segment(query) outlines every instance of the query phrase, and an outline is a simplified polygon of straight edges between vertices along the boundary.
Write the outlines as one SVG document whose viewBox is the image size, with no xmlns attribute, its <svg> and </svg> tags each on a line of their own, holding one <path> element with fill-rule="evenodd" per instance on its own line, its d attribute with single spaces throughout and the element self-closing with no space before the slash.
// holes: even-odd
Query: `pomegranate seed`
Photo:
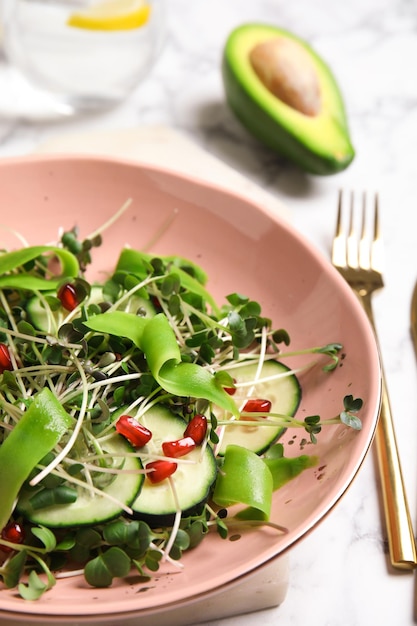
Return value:
<svg viewBox="0 0 417 626">
<path fill-rule="evenodd" d="M 23 543 L 24 539 L 24 533 L 22 528 L 17 522 L 11 522 L 4 527 L 1 533 L 2 539 L 12 543 L 19 544 Z M 12 551 L 11 547 L 5 546 L 0 546 L 0 548 L 3 552 L 8 553 Z"/>
<path fill-rule="evenodd" d="M 255 412 L 259 413 L 263 412 L 268 413 L 271 408 L 271 403 L 269 400 L 261 399 L 248 399 L 245 404 L 243 408 L 243 412 Z"/>
<path fill-rule="evenodd" d="M 154 307 L 157 311 L 162 311 L 162 307 L 160 301 L 157 296 L 152 296 L 151 299 L 151 301 Z"/>
<path fill-rule="evenodd" d="M 73 285 L 69 283 L 65 283 L 60 287 L 58 291 L 57 296 L 60 301 L 62 305 L 66 310 L 71 311 L 77 307 L 79 303 L 76 291 Z"/>
<path fill-rule="evenodd" d="M 269 413 L 271 409 L 271 403 L 269 400 L 261 399 L 248 399 L 245 404 L 242 410 L 243 413 Z M 252 418 L 244 416 L 240 419 L 246 420 L 250 420 Z"/>
<path fill-rule="evenodd" d="M 183 456 L 195 449 L 196 445 L 195 441 L 190 435 L 181 439 L 173 441 L 165 442 L 162 444 L 162 448 L 165 455 L 171 457 L 178 458 Z"/>
<path fill-rule="evenodd" d="M 184 438 L 191 437 L 196 445 L 200 445 L 204 440 L 207 430 L 207 420 L 204 415 L 196 414 L 188 424 L 184 432 Z"/>
<path fill-rule="evenodd" d="M 0 374 L 1 374 L 6 370 L 12 371 L 13 367 L 9 350 L 6 344 L 0 343 Z"/>
<path fill-rule="evenodd" d="M 117 432 L 123 436 L 135 447 L 142 447 L 152 439 L 152 432 L 132 417 L 128 415 L 122 415 L 118 420 L 115 425 Z"/>
<path fill-rule="evenodd" d="M 150 470 L 147 475 L 150 481 L 155 484 L 161 482 L 170 476 L 176 471 L 177 467 L 177 463 L 163 460 L 157 460 L 147 464 L 145 468 L 146 470 Z"/>
</svg>

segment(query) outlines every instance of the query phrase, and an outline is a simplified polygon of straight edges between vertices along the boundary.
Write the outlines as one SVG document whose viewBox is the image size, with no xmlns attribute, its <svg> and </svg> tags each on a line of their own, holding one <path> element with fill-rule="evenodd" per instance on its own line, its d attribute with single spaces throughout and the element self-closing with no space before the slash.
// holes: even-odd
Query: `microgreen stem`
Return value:
<svg viewBox="0 0 417 626">
<path fill-rule="evenodd" d="M 88 386 L 87 379 L 81 364 L 77 358 L 73 354 L 73 360 L 79 372 L 83 384 L 82 389 L 82 400 L 78 416 L 74 428 L 68 441 L 64 447 L 51 463 L 47 466 L 36 476 L 30 481 L 31 487 L 35 486 L 48 475 L 51 470 L 55 468 L 63 461 L 70 451 L 76 441 L 84 420 L 88 401 Z"/>
<path fill-rule="evenodd" d="M 179 503 L 178 496 L 175 486 L 175 484 L 171 476 L 168 479 L 171 491 L 173 495 L 176 509 L 174 521 L 169 538 L 164 548 L 164 553 L 162 561 L 165 561 L 169 555 L 174 544 L 177 533 L 180 526 L 182 512 L 181 507 Z"/>
<path fill-rule="evenodd" d="M 152 249 L 158 241 L 163 235 L 170 227 L 178 215 L 180 211 L 176 208 L 169 214 L 169 215 L 162 223 L 156 231 L 152 238 L 143 246 L 142 245 L 142 250 L 146 252 Z"/>
<path fill-rule="evenodd" d="M 131 507 L 126 505 L 125 503 L 117 499 L 107 492 L 101 489 L 94 486 L 94 484 L 88 484 L 79 479 L 69 474 L 63 470 L 60 470 L 60 472 L 56 474 L 64 478 L 69 483 L 77 486 L 85 490 L 90 491 L 91 494 L 95 494 L 99 496 L 107 499 L 116 504 L 120 509 L 124 511 L 129 515 L 133 515 L 133 511 Z M 98 468 L 94 466 L 94 472 Z"/>
<path fill-rule="evenodd" d="M 89 234 L 86 238 L 88 240 L 92 240 L 101 235 L 117 221 L 129 208 L 132 203 L 132 199 L 128 198 L 124 203 L 107 221 L 100 225 L 96 230 Z"/>
<path fill-rule="evenodd" d="M 264 364 L 267 345 L 266 341 L 267 339 L 265 326 L 262 331 L 262 338 L 257 366 L 254 379 L 251 384 L 245 398 L 240 407 L 240 411 L 242 411 L 247 398 L 253 395 L 257 384 L 261 383 L 266 379 L 261 379 L 261 372 L 263 368 Z"/>
</svg>

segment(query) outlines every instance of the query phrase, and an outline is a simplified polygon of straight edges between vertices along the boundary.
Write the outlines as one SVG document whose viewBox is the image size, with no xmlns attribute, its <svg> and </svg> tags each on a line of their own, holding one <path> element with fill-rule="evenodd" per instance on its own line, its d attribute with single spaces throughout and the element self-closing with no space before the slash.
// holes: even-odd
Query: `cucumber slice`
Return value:
<svg viewBox="0 0 417 626">
<path fill-rule="evenodd" d="M 43 487 L 29 488 L 24 488 L 19 496 L 17 507 L 17 511 L 31 522 L 54 528 L 65 527 L 92 526 L 112 519 L 120 515 L 123 511 L 122 503 L 130 507 L 140 491 L 144 480 L 144 474 L 140 473 L 143 468 L 140 459 L 134 456 L 123 456 L 134 451 L 130 443 L 121 436 L 117 435 L 115 437 L 101 443 L 102 452 L 114 455 L 114 466 L 126 470 L 133 470 L 133 473 L 115 474 L 112 481 L 106 486 L 102 488 L 103 496 L 92 494 L 87 489 L 77 488 L 78 494 L 77 499 L 74 503 L 49 506 L 35 511 L 31 505 L 31 497 Z M 108 477 L 107 473 L 99 476 Z M 105 496 L 111 496 L 114 500 Z"/>
<path fill-rule="evenodd" d="M 35 296 L 31 298 L 27 304 L 27 310 L 31 323 L 38 329 L 50 333 L 56 331 L 63 323 L 69 312 L 62 307 L 52 310 L 46 306 L 44 298 L 52 297 L 56 298 L 56 292 L 44 292 L 43 297 Z M 145 317 L 153 317 L 156 313 L 153 305 L 150 300 L 140 296 L 132 295 L 129 299 L 120 306 L 119 309 L 131 313 L 139 314 Z M 93 286 L 89 296 L 82 304 L 86 306 L 92 304 L 101 304 L 104 300 L 101 286 Z"/>
<path fill-rule="evenodd" d="M 267 380 L 280 374 L 285 374 L 291 370 L 281 362 L 273 361 L 265 361 L 259 378 L 251 397 L 266 399 L 271 402 L 271 412 L 294 416 L 298 408 L 301 398 L 301 388 L 297 377 L 293 374 Z M 221 442 L 218 453 L 223 456 L 229 444 L 239 445 L 259 454 L 264 452 L 287 430 L 280 425 L 276 427 L 269 425 L 260 425 L 246 421 L 244 426 L 226 426 L 223 432 Z M 258 364 L 248 364 L 229 371 L 230 375 L 235 379 L 237 383 L 249 382 L 255 379 Z M 244 405 L 251 386 L 239 387 L 233 397 L 239 408 Z M 220 420 L 225 420 L 225 415 L 219 409 L 216 413 L 216 417 Z M 273 420 L 271 416 L 268 421 Z"/>
<path fill-rule="evenodd" d="M 185 516 L 200 512 L 208 496 L 217 474 L 217 466 L 215 458 L 210 447 L 197 446 L 194 450 L 177 460 L 178 465 L 176 470 L 169 479 L 157 484 L 150 483 L 149 479 L 145 479 L 141 492 L 132 506 L 136 516 L 147 521 L 154 526 L 172 523 L 177 509 L 173 488 L 180 508 Z M 167 409 L 160 407 L 154 407 L 146 413 L 145 419 L 140 420 L 153 434 L 152 438 L 147 447 L 148 452 L 163 456 L 162 443 L 166 441 L 172 441 L 182 438 L 187 424 L 182 418 L 176 416 Z"/>
</svg>

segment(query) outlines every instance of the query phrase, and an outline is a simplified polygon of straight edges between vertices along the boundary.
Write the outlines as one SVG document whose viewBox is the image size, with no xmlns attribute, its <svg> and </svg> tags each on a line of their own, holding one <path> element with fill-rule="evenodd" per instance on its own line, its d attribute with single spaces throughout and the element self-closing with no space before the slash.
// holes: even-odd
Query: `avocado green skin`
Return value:
<svg viewBox="0 0 417 626">
<path fill-rule="evenodd" d="M 347 168 L 354 158 L 355 152 L 350 141 L 343 101 L 337 85 L 329 69 L 307 44 L 293 35 L 281 29 L 254 24 L 240 27 L 231 33 L 224 50 L 222 62 L 222 76 L 227 101 L 232 111 L 249 132 L 265 145 L 294 163 L 306 172 L 317 175 L 329 175 L 337 173 Z M 287 36 L 303 45 L 310 53 L 326 78 L 326 89 L 333 89 L 333 100 L 337 106 L 337 110 L 326 113 L 327 123 L 331 122 L 332 134 L 338 140 L 332 145 L 332 137 L 323 140 L 320 144 L 317 140 L 311 141 L 308 130 L 304 129 L 303 134 L 294 126 L 280 122 L 278 113 L 273 118 L 258 93 L 258 86 L 254 91 L 247 88 L 242 71 L 235 71 L 235 53 L 231 53 L 230 47 L 233 43 L 233 39 L 253 28 L 265 28 L 281 36 Z M 316 117 L 311 117 L 311 124 L 306 115 L 296 112 L 294 116 L 303 118 L 303 125 L 317 126 Z M 267 89 L 257 78 L 261 92 Z M 247 71 L 255 73 L 247 61 Z M 282 108 L 288 106 L 277 100 Z M 336 150 L 336 142 L 340 147 Z"/>
</svg>

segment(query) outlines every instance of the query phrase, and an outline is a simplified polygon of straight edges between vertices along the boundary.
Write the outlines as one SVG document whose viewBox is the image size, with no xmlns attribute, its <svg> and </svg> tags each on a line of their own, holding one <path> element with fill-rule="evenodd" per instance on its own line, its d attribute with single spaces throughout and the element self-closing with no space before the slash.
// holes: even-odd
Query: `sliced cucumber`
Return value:
<svg viewBox="0 0 417 626">
<path fill-rule="evenodd" d="M 276 361 L 265 361 L 258 382 L 254 383 L 254 389 L 250 397 L 265 399 L 271 401 L 271 413 L 294 416 L 298 408 L 301 397 L 301 388 L 297 377 L 293 374 L 287 374 L 291 370 L 285 365 Z M 245 420 L 242 426 L 231 425 L 224 428 L 218 453 L 222 456 L 229 444 L 239 445 L 259 454 L 264 452 L 282 435 L 285 430 L 281 425 L 273 426 L 269 423 L 275 419 L 269 416 L 268 426 Z M 246 383 L 255 380 L 257 364 L 248 364 L 234 369 L 229 372 L 237 383 Z M 243 406 L 252 386 L 239 387 L 233 397 L 239 407 Z M 219 411 L 215 415 L 220 420 L 225 420 L 225 415 Z"/>
<path fill-rule="evenodd" d="M 130 473 L 113 474 L 111 482 L 102 488 L 103 495 L 93 494 L 86 489 L 79 487 L 76 501 L 72 503 L 49 506 L 41 509 L 33 509 L 30 499 L 44 487 L 30 488 L 25 488 L 19 496 L 17 507 L 18 513 L 32 522 L 53 528 L 64 527 L 74 527 L 86 525 L 92 526 L 114 518 L 121 514 L 124 510 L 121 503 L 130 507 L 140 491 L 144 480 L 143 467 L 141 461 L 137 457 L 125 455 L 133 452 L 132 446 L 122 436 L 116 435 L 112 438 L 101 443 L 102 452 L 114 455 L 113 465 L 117 468 L 133 471 Z M 98 475 L 105 479 L 111 475 L 102 473 Z M 67 483 L 71 487 L 75 486 Z"/>
<path fill-rule="evenodd" d="M 53 310 L 48 306 L 47 301 L 48 297 L 56 298 L 56 292 L 45 292 L 40 296 L 35 296 L 31 298 L 27 304 L 27 310 L 31 323 L 38 329 L 50 333 L 56 332 L 70 313 L 62 307 Z M 155 309 L 150 300 L 140 296 L 134 295 L 120 305 L 119 309 L 131 313 L 139 314 L 145 317 L 151 317 L 155 315 Z M 105 301 L 101 286 L 92 286 L 89 297 L 83 301 L 83 305 L 99 304 Z"/>
<path fill-rule="evenodd" d="M 195 449 L 182 458 L 177 459 L 177 469 L 169 479 L 156 484 L 151 483 L 149 479 L 145 479 L 141 492 L 132 507 L 136 516 L 145 519 L 153 525 L 166 524 L 171 522 L 177 510 L 176 498 L 180 508 L 186 515 L 199 512 L 208 496 L 217 474 L 217 465 L 212 450 L 208 445 L 205 449 L 198 445 Z M 146 450 L 152 454 L 163 455 L 162 443 L 166 441 L 174 441 L 183 437 L 184 431 L 187 425 L 183 419 L 172 414 L 169 410 L 164 408 L 155 407 L 146 413 L 145 419 L 140 421 L 154 434 Z"/>
</svg>

